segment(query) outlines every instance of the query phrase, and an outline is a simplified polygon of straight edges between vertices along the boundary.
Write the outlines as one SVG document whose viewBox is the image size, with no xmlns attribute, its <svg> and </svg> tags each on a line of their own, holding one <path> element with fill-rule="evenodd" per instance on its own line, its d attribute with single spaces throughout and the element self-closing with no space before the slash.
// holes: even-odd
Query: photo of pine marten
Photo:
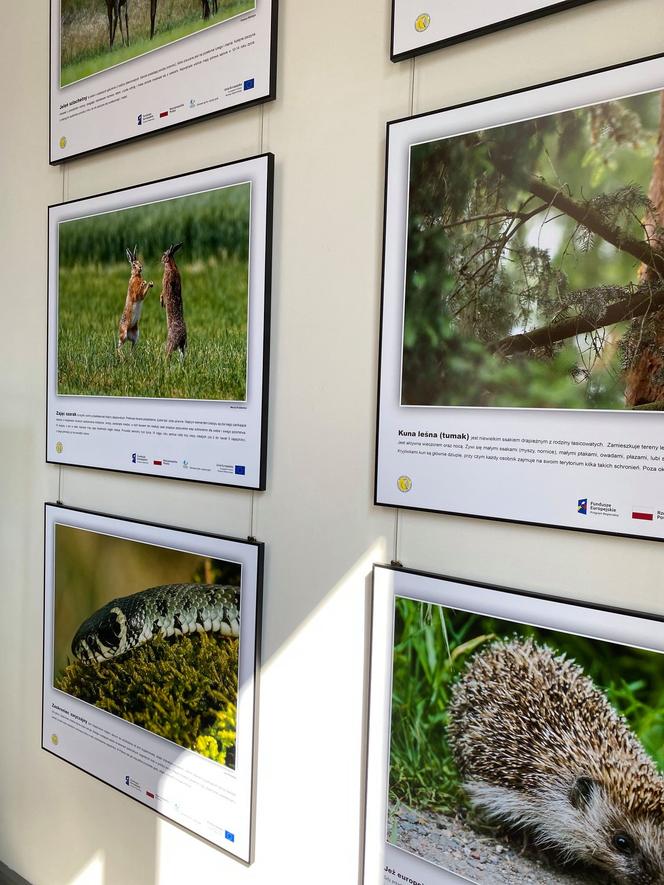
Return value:
<svg viewBox="0 0 664 885">
<path fill-rule="evenodd" d="M 413 146 L 411 150 L 401 400 L 404 405 L 664 410 L 664 93 L 655 92 Z"/>
<path fill-rule="evenodd" d="M 535 883 L 612 883 L 616 885 L 662 885 L 664 874 L 664 655 L 447 609 L 411 600 L 396 600 L 388 839 L 394 844 L 480 885 L 526 880 Z"/>
</svg>

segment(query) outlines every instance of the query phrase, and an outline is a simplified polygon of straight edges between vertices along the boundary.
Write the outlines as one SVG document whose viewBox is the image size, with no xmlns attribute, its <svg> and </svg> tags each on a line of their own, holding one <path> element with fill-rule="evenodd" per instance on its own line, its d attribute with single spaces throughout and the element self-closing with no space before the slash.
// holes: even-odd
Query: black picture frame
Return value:
<svg viewBox="0 0 664 885">
<path fill-rule="evenodd" d="M 270 341 L 271 321 L 273 246 L 275 161 L 274 154 L 267 152 L 261 154 L 154 180 L 85 197 L 49 205 L 48 210 L 47 233 L 49 240 L 47 263 L 47 315 L 49 319 L 47 339 L 46 408 L 45 463 L 135 475 L 152 476 L 221 487 L 241 488 L 253 491 L 264 491 L 267 486 L 268 432 L 271 345 Z M 163 185 L 180 180 L 184 181 L 198 175 L 223 170 L 229 170 L 256 161 L 266 161 L 266 192 L 264 262 L 264 274 L 262 282 L 262 304 L 263 326 L 261 382 L 259 474 L 257 483 L 249 484 L 199 479 L 191 475 L 183 476 L 171 476 L 144 471 L 105 467 L 101 464 L 91 465 L 53 458 L 49 448 L 51 411 L 50 378 L 52 352 L 50 321 L 52 310 L 51 272 L 54 259 L 50 243 L 51 227 L 51 215 L 53 211 L 89 201 L 129 193 L 142 188 Z M 253 218 L 253 204 L 250 225 Z"/>
<path fill-rule="evenodd" d="M 417 848 L 411 848 L 396 841 L 394 825 L 388 823 L 393 719 L 396 601 L 413 602 L 431 609 L 437 607 L 464 615 L 486 617 L 548 632 L 661 656 L 664 668 L 664 645 L 661 639 L 662 615 L 646 610 L 636 610 L 507 586 L 483 580 L 472 580 L 391 563 L 375 563 L 372 568 L 371 591 L 369 689 L 366 718 L 364 799 L 365 819 L 361 880 L 366 885 L 379 881 L 425 881 L 435 885 L 451 882 L 490 883 L 493 866 L 477 864 L 483 878 L 471 878 L 470 867 L 461 871 L 457 864 L 462 855 L 454 849 L 456 833 L 451 835 L 450 867 Z M 483 635 L 484 645 L 515 638 L 511 632 L 501 636 Z M 435 728 L 436 746 L 440 746 L 442 722 Z M 442 657 L 452 656 L 443 630 L 445 650 Z M 432 708 L 434 717 L 440 715 L 440 698 Z M 434 611 L 431 629 L 440 631 Z M 475 652 L 470 638 L 467 653 L 471 655 Z M 424 629 L 425 615 L 418 624 L 417 630 Z M 426 827 L 428 822 L 423 818 L 416 826 Z M 460 641 L 464 645 L 468 635 L 464 632 Z"/>
<path fill-rule="evenodd" d="M 390 36 L 390 58 L 392 62 L 397 63 L 471 40 L 543 18 L 547 16 L 591 3 L 596 0 L 563 0 L 543 9 L 530 11 L 495 22 L 490 23 L 443 39 L 437 39 L 423 45 L 399 52 L 395 51 L 396 6 L 399 0 L 392 0 L 391 8 L 392 12 Z"/>
<path fill-rule="evenodd" d="M 378 354 L 376 430 L 373 499 L 374 505 L 409 511 L 436 513 L 436 514 L 550 528 L 562 530 L 654 541 L 664 541 L 664 527 L 660 536 L 638 531 L 624 531 L 610 528 L 593 528 L 557 522 L 550 519 L 533 519 L 502 516 L 484 511 L 467 511 L 457 508 L 437 506 L 420 506 L 409 502 L 408 496 L 402 495 L 399 499 L 387 500 L 381 492 L 381 425 L 385 379 L 384 360 L 387 289 L 389 282 L 387 270 L 388 228 L 388 206 L 390 186 L 390 168 L 391 146 L 395 129 L 403 124 L 426 120 L 448 113 L 476 107 L 481 108 L 487 104 L 516 96 L 528 96 L 537 91 L 576 83 L 595 76 L 633 69 L 653 63 L 661 63 L 664 58 L 664 53 L 657 53 L 564 77 L 485 97 L 479 99 L 396 119 L 388 122 L 386 128 L 383 232 L 380 319 Z M 660 85 L 655 86 L 652 91 L 664 90 L 664 73 Z M 647 417 L 654 418 L 659 413 L 664 421 L 662 413 L 653 412 Z M 629 413 L 640 418 L 645 417 L 645 413 Z M 532 117 L 539 116 L 534 110 Z M 490 406 L 483 411 L 492 411 Z"/>
<path fill-rule="evenodd" d="M 262 96 L 250 99 L 235 106 L 205 113 L 190 119 L 170 124 L 154 131 L 146 131 L 129 136 L 116 138 L 92 148 L 73 153 L 65 157 L 53 156 L 53 141 L 54 89 L 58 88 L 53 85 L 53 50 L 54 6 L 61 0 L 49 0 L 49 127 L 48 131 L 49 147 L 49 165 L 58 166 L 68 162 L 135 142 L 153 138 L 165 132 L 172 132 L 197 123 L 257 107 L 275 101 L 277 96 L 279 0 L 268 0 L 271 6 L 270 32 L 269 85 L 266 93 Z"/>
<path fill-rule="evenodd" d="M 172 526 L 160 523 L 108 514 L 103 512 L 82 508 L 66 506 L 58 502 L 45 502 L 43 510 L 44 553 L 43 562 L 42 674 L 41 689 L 41 749 L 68 765 L 103 784 L 123 796 L 145 807 L 162 819 L 189 833 L 247 867 L 254 862 L 255 848 L 258 733 L 258 719 L 263 628 L 262 624 L 265 557 L 265 544 L 253 538 L 242 539 L 224 535 Z M 255 626 L 253 638 L 254 649 L 252 675 L 252 691 L 253 701 L 250 719 L 252 731 L 250 746 L 251 753 L 249 803 L 248 853 L 244 858 L 159 810 L 144 799 L 123 790 L 83 766 L 65 758 L 48 746 L 44 740 L 45 728 L 46 680 L 46 623 L 48 599 L 47 576 L 47 540 L 49 511 L 87 515 L 160 530 L 173 531 L 182 534 L 245 546 L 256 551 Z"/>
</svg>

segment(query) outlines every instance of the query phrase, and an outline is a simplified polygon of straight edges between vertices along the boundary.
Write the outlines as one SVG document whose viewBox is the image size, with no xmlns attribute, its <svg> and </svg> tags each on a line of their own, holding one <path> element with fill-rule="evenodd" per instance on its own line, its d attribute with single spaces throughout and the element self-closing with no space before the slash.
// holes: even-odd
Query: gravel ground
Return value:
<svg viewBox="0 0 664 885">
<path fill-rule="evenodd" d="M 414 854 L 466 878 L 477 885 L 558 885 L 606 885 L 606 877 L 595 877 L 592 873 L 563 871 L 552 866 L 547 860 L 532 853 L 522 854 L 506 841 L 502 841 L 491 836 L 477 833 L 461 820 L 424 811 L 418 811 L 402 806 L 390 810 L 388 838 L 394 844 Z"/>
</svg>

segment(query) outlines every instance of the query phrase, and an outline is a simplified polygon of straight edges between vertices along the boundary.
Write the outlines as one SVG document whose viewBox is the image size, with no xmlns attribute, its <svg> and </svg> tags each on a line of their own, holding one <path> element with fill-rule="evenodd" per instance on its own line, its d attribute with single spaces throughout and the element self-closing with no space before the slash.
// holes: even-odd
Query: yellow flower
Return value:
<svg viewBox="0 0 664 885">
<path fill-rule="evenodd" d="M 196 740 L 196 751 L 208 758 L 215 760 L 218 758 L 219 750 L 216 740 L 212 737 L 208 735 L 198 736 Z"/>
</svg>

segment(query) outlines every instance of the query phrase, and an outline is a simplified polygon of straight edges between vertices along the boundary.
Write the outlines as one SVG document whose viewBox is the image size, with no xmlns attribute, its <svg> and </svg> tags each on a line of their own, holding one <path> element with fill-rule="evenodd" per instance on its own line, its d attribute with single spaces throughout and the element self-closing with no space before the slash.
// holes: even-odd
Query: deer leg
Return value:
<svg viewBox="0 0 664 885">
<path fill-rule="evenodd" d="M 121 2 L 118 5 L 118 10 L 119 26 L 121 34 L 122 44 L 125 45 L 125 32 L 124 34 L 122 15 L 123 11 Z"/>
<path fill-rule="evenodd" d="M 120 28 L 122 31 L 122 25 L 119 4 L 116 0 L 114 0 L 113 5 L 113 20 L 112 33 L 111 46 L 113 46 L 117 34 L 118 22 L 120 23 Z"/>
<path fill-rule="evenodd" d="M 154 37 L 156 12 L 157 4 L 156 0 L 151 0 L 151 32 L 150 36 L 151 40 Z"/>
<path fill-rule="evenodd" d="M 113 45 L 113 11 L 112 7 L 110 3 L 108 3 L 107 8 L 108 19 L 109 29 L 109 45 L 111 49 Z"/>
<path fill-rule="evenodd" d="M 128 14 L 128 10 L 129 0 L 125 0 L 125 23 L 126 37 L 127 45 L 129 45 L 129 37 Z"/>
</svg>

